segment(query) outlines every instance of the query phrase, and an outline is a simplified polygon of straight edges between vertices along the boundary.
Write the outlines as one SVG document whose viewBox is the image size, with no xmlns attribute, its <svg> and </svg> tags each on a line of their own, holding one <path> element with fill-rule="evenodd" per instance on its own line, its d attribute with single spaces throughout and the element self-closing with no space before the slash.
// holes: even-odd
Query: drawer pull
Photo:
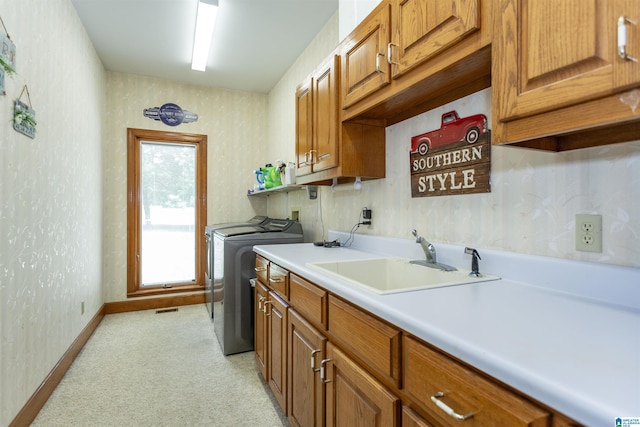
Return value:
<svg viewBox="0 0 640 427">
<path fill-rule="evenodd" d="M 270 282 L 275 283 L 281 283 L 285 281 L 285 276 L 279 276 L 275 277 L 270 277 L 269 280 Z"/>
<path fill-rule="evenodd" d="M 318 372 L 321 370 L 316 368 L 315 367 L 315 354 L 320 352 L 322 351 L 318 349 L 311 351 L 311 368 L 313 371 L 314 372 Z"/>
<path fill-rule="evenodd" d="M 267 268 L 265 267 L 256 267 L 253 269 L 257 272 L 263 272 L 267 270 Z"/>
<path fill-rule="evenodd" d="M 376 53 L 376 73 L 384 73 L 384 72 L 381 68 L 380 63 L 380 59 L 381 55 L 383 57 L 385 56 L 384 53 Z"/>
<path fill-rule="evenodd" d="M 268 313 L 268 309 L 267 304 L 271 304 L 272 302 L 273 301 L 266 300 L 265 302 L 264 300 L 263 310 L 262 310 L 265 316 L 268 317 L 272 314 Z"/>
<path fill-rule="evenodd" d="M 473 413 L 469 413 L 465 415 L 460 415 L 456 411 L 439 399 L 446 395 L 442 392 L 438 392 L 432 396 L 431 395 L 431 400 L 442 410 L 448 415 L 459 421 L 463 421 L 472 417 L 473 417 Z"/>
<path fill-rule="evenodd" d="M 629 18 L 624 16 L 620 16 L 617 23 L 618 27 L 618 54 L 620 58 L 631 61 L 638 62 L 637 58 L 630 55 L 626 52 L 626 25 L 629 24 L 633 25 L 637 25 L 637 22 Z"/>
<path fill-rule="evenodd" d="M 324 384 L 331 382 L 331 380 L 327 380 L 325 376 L 326 373 L 325 368 L 326 363 L 331 362 L 331 359 L 324 359 L 321 361 L 320 368 L 320 377 L 323 383 L 326 383 Z"/>
</svg>

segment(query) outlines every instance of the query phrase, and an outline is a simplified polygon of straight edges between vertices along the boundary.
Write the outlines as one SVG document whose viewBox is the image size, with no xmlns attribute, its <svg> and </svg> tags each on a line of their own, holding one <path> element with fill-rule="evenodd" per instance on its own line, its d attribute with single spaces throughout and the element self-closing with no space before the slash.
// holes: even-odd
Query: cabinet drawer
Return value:
<svg viewBox="0 0 640 427">
<path fill-rule="evenodd" d="M 268 286 L 269 286 L 282 297 L 286 299 L 288 298 L 289 278 L 289 271 L 273 263 L 269 263 L 268 276 L 269 274 Z"/>
<path fill-rule="evenodd" d="M 492 425 L 515 426 L 548 426 L 551 418 L 549 413 L 483 377 L 477 373 L 439 352 L 433 350 L 415 339 L 405 336 L 404 341 L 404 367 L 403 380 L 405 392 L 439 425 L 459 425 L 461 421 L 446 413 L 447 407 L 461 416 L 470 416 L 464 421 L 465 426 L 483 426 Z"/>
<path fill-rule="evenodd" d="M 256 255 L 255 271 L 257 279 L 264 284 L 268 284 L 268 267 L 269 263 L 268 260 L 259 255 Z"/>
<path fill-rule="evenodd" d="M 400 331 L 357 308 L 329 294 L 328 305 L 328 329 L 333 338 L 339 341 L 342 347 L 349 350 L 371 370 L 398 387 L 401 383 L 400 353 L 401 345 L 401 335 Z"/>
<path fill-rule="evenodd" d="M 290 274 L 289 297 L 290 304 L 308 320 L 318 325 L 322 325 L 326 330 L 327 324 L 326 320 L 327 306 L 327 292 L 323 289 L 294 274 Z"/>
</svg>

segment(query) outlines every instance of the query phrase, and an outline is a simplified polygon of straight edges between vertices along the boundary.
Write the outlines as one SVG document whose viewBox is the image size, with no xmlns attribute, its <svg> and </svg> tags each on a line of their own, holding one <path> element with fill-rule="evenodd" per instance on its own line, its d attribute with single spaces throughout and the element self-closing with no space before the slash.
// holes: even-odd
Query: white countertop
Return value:
<svg viewBox="0 0 640 427">
<path fill-rule="evenodd" d="M 421 248 L 410 240 L 357 235 L 352 248 L 327 248 L 304 244 L 266 245 L 253 247 L 256 252 L 388 321 L 581 423 L 594 426 L 613 426 L 617 417 L 640 417 L 640 269 L 504 253 L 477 248 L 481 255 L 480 270 L 503 278 L 501 280 L 418 291 L 381 295 L 322 272 L 307 263 L 314 262 L 374 258 L 381 255 L 423 258 Z M 470 267 L 470 255 L 465 255 L 462 247 L 435 244 L 439 261 L 466 269 Z M 346 241 L 346 234 L 331 232 L 330 237 Z"/>
</svg>

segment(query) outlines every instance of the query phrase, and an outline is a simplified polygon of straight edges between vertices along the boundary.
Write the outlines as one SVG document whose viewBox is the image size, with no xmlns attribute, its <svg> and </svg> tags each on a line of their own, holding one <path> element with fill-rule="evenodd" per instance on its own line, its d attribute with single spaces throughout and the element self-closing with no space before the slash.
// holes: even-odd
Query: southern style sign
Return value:
<svg viewBox="0 0 640 427">
<path fill-rule="evenodd" d="M 412 146 L 410 156 L 411 180 L 411 187 L 412 197 L 426 197 L 490 192 L 491 150 L 490 131 L 487 126 L 487 117 L 481 114 L 460 118 L 455 110 L 442 115 L 441 125 L 439 129 L 431 131 L 412 137 Z"/>
</svg>

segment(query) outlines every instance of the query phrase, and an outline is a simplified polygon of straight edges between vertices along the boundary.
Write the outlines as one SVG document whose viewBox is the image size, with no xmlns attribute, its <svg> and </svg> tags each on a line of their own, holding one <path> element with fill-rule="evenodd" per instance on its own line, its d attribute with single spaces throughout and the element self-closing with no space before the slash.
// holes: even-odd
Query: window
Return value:
<svg viewBox="0 0 640 427">
<path fill-rule="evenodd" d="M 207 135 L 198 135 L 136 129 L 128 129 L 128 187 L 127 191 L 128 227 L 127 286 L 128 296 L 137 296 L 204 289 L 204 268 L 206 252 L 204 238 L 204 230 L 206 219 L 206 167 Z"/>
</svg>

